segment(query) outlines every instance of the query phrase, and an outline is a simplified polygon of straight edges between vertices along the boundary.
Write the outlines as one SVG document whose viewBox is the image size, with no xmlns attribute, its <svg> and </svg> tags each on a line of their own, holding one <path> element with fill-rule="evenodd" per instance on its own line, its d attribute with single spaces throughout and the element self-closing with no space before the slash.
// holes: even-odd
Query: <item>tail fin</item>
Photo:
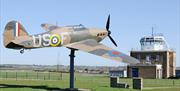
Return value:
<svg viewBox="0 0 180 91">
<path fill-rule="evenodd" d="M 11 21 L 7 23 L 5 27 L 5 29 L 3 35 L 3 39 L 4 45 L 6 48 L 8 44 L 12 42 L 12 40 L 13 40 L 17 37 L 21 36 L 25 36 L 28 35 L 28 34 L 24 28 L 19 22 L 15 21 Z"/>
</svg>

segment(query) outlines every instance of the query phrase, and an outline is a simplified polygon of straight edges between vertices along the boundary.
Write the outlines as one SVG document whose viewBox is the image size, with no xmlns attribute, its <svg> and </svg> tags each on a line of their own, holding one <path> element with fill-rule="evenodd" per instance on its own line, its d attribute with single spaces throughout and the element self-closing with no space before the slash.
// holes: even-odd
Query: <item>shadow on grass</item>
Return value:
<svg viewBox="0 0 180 91">
<path fill-rule="evenodd" d="M 71 91 L 68 89 L 64 89 L 60 88 L 50 87 L 43 85 L 37 86 L 23 85 L 14 85 L 10 84 L 12 85 L 8 84 L 0 84 L 0 89 L 3 88 L 26 88 L 39 89 L 50 91 Z M 72 91 L 80 91 L 76 89 L 74 90 Z"/>
</svg>

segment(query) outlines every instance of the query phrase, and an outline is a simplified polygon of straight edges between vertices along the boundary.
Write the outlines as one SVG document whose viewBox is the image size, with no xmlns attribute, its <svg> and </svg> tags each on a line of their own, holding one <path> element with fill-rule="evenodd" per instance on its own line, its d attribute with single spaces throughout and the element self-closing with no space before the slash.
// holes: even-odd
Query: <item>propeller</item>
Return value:
<svg viewBox="0 0 180 91">
<path fill-rule="evenodd" d="M 108 36 L 109 38 L 116 47 L 117 47 L 117 45 L 113 38 L 111 36 L 111 31 L 109 30 L 110 22 L 110 16 L 109 14 L 106 25 L 106 29 L 108 32 Z"/>
</svg>

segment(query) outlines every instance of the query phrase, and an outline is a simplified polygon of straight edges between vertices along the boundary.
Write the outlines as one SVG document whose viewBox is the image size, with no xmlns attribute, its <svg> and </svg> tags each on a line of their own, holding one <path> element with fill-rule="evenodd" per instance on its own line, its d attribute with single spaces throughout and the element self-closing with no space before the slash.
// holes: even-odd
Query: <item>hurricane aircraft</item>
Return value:
<svg viewBox="0 0 180 91">
<path fill-rule="evenodd" d="M 132 64 L 140 63 L 138 62 L 140 61 L 123 53 L 113 49 L 101 43 L 100 42 L 107 37 L 111 40 L 114 45 L 117 46 L 116 42 L 114 40 L 111 36 L 111 32 L 109 28 L 110 26 L 110 14 L 107 19 L 106 28 L 88 28 L 84 26 L 81 24 L 77 25 L 73 25 L 63 26 L 60 27 L 56 25 L 48 24 L 47 23 L 41 24 L 41 26 L 46 32 L 38 34 L 33 35 L 29 35 L 26 31 L 24 27 L 21 25 L 19 21 L 14 21 L 16 20 L 11 21 L 6 24 L 5 29 L 3 35 L 3 41 L 4 45 L 6 48 L 20 50 L 20 53 L 24 53 L 25 48 L 26 49 L 34 49 L 52 47 L 62 47 L 71 48 L 83 51 L 92 54 L 109 59 L 127 63 Z"/>
</svg>

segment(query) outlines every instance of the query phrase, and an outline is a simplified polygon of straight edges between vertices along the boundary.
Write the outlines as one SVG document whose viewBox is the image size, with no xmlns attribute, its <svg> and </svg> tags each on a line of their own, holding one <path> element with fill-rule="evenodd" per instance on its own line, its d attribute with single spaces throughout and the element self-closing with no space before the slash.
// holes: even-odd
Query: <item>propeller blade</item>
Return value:
<svg viewBox="0 0 180 91">
<path fill-rule="evenodd" d="M 109 29 L 110 25 L 110 16 L 109 14 L 106 25 L 106 29 L 108 32 L 108 36 L 115 46 L 117 47 L 117 45 L 113 38 L 110 36 L 111 32 Z"/>
<path fill-rule="evenodd" d="M 117 45 L 113 38 L 109 35 L 108 36 L 115 46 L 117 47 Z"/>
<path fill-rule="evenodd" d="M 106 25 L 106 30 L 109 31 L 110 21 L 110 16 L 109 14 Z"/>
</svg>

